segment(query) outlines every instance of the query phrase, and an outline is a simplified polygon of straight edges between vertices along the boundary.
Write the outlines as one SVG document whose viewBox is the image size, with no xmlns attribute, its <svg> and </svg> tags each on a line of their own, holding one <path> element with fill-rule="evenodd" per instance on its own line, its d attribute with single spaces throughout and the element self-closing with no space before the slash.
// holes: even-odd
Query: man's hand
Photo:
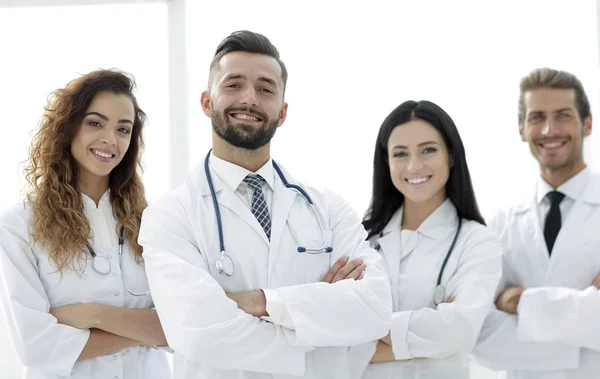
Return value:
<svg viewBox="0 0 600 379">
<path fill-rule="evenodd" d="M 599 289 L 600 289 L 600 272 L 594 279 L 592 283 L 592 285 Z"/>
<path fill-rule="evenodd" d="M 261 289 L 251 291 L 236 293 L 227 293 L 227 296 L 238 304 L 238 308 L 251 315 L 258 317 L 268 316 L 266 309 L 266 299 L 264 293 Z"/>
<path fill-rule="evenodd" d="M 507 313 L 512 314 L 516 314 L 520 298 L 525 289 L 520 287 L 509 287 L 504 290 L 498 297 L 496 301 L 496 305 L 498 309 Z"/>
<path fill-rule="evenodd" d="M 362 259 L 358 258 L 348 262 L 350 258 L 346 256 L 341 258 L 333 265 L 331 267 L 322 282 L 333 283 L 342 280 L 347 279 L 351 279 L 358 280 L 362 278 L 362 275 L 367 266 Z"/>
<path fill-rule="evenodd" d="M 50 313 L 57 319 L 60 324 L 71 326 L 80 329 L 89 329 L 94 327 L 98 322 L 98 316 L 103 308 L 103 304 L 93 303 L 79 303 L 77 304 L 65 305 L 51 308 Z"/>
</svg>

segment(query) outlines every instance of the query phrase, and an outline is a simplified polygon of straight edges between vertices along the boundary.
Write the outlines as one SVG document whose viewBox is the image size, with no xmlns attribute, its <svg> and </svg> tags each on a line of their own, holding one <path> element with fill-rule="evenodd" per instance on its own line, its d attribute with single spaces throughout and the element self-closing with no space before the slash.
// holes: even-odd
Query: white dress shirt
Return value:
<svg viewBox="0 0 600 379">
<path fill-rule="evenodd" d="M 106 191 L 97 205 L 89 197 L 82 195 L 85 215 L 89 222 L 93 237 L 90 242 L 98 256 L 104 256 L 110 263 L 110 271 L 107 275 L 100 274 L 93 269 L 91 257 L 88 251 L 74 265 L 83 269 L 83 273 L 77 273 L 67 267 L 62 274 L 56 270 L 56 266 L 43 248 L 31 242 L 28 231 L 31 212 L 29 204 L 20 204 L 5 211 L 0 218 L 0 297 L 10 339 L 25 368 L 24 379 L 56 379 L 60 378 L 83 379 L 162 379 L 171 377 L 169 364 L 163 351 L 143 346 L 128 348 L 115 353 L 76 362 L 88 340 L 91 331 L 60 324 L 49 312 L 49 308 L 63 305 L 94 302 L 123 308 L 150 308 L 154 306 L 150 296 L 134 296 L 128 293 L 123 284 L 122 275 L 126 274 L 129 287 L 134 292 L 143 292 L 149 290 L 143 265 L 137 264 L 126 243 L 124 248 L 122 272 L 119 264 L 118 243 L 115 220 L 110 202 L 110 194 Z"/>
<path fill-rule="evenodd" d="M 257 172 L 252 172 L 244 168 L 224 160 L 211 153 L 210 166 L 224 183 L 249 209 L 251 209 L 254 190 L 243 180 L 247 175 L 254 174 L 258 174 L 264 179 L 261 183 L 261 187 L 269 210 L 269 214 L 272 215 L 273 184 L 274 182 L 274 171 L 272 159 L 269 159 Z M 284 326 L 290 329 L 294 329 L 293 321 L 286 310 L 280 297 L 275 289 L 262 289 L 265 295 L 266 301 L 266 310 L 270 317 L 263 317 L 263 319 L 273 322 L 278 325 Z"/>
<path fill-rule="evenodd" d="M 556 191 L 560 192 L 565 195 L 559 206 L 561 213 L 561 219 L 562 221 L 566 220 L 574 202 L 580 195 L 582 190 L 584 189 L 589 177 L 589 170 L 587 167 L 557 188 Z M 548 192 L 556 190 L 540 177 L 538 184 L 539 184 L 536 188 L 536 195 L 540 225 L 544 228 L 546 217 L 550 209 L 550 200 L 547 196 Z"/>
</svg>

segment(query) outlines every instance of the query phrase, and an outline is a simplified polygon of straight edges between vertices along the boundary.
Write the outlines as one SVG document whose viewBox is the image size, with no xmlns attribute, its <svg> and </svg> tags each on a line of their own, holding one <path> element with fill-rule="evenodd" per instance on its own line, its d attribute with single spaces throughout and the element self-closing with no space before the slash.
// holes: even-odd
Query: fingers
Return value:
<svg viewBox="0 0 600 379">
<path fill-rule="evenodd" d="M 450 297 L 444 302 L 448 303 L 452 303 L 455 299 L 455 297 Z"/>
<path fill-rule="evenodd" d="M 357 280 L 361 278 L 363 274 L 365 269 L 366 269 L 367 265 L 363 263 L 357 267 L 344 278 L 342 279 L 352 279 Z"/>
<path fill-rule="evenodd" d="M 592 283 L 593 287 L 594 285 L 595 287 L 600 289 L 600 274 L 598 274 L 594 279 Z"/>
<path fill-rule="evenodd" d="M 342 267 L 344 267 L 347 263 L 349 259 L 350 258 L 346 256 L 337 260 L 334 265 L 332 265 L 328 272 L 323 280 L 324 282 L 331 283 L 334 277 Z"/>
<path fill-rule="evenodd" d="M 364 263 L 362 259 L 358 258 L 351 261 L 341 268 L 335 275 L 331 283 L 334 283 L 340 280 L 346 279 L 353 271 Z M 361 272 L 365 270 L 363 268 L 363 270 Z"/>
</svg>

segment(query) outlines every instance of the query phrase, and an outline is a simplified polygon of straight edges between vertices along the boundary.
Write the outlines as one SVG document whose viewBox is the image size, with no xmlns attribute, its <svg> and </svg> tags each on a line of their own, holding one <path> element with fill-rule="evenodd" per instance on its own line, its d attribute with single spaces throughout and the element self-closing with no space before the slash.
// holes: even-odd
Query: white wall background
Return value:
<svg viewBox="0 0 600 379">
<path fill-rule="evenodd" d="M 202 114 L 199 104 L 200 92 L 206 88 L 209 64 L 218 42 L 234 30 L 248 29 L 266 34 L 279 49 L 290 73 L 286 99 L 289 104 L 288 119 L 273 141 L 273 156 L 298 177 L 341 193 L 362 214 L 368 205 L 371 183 L 372 152 L 379 125 L 392 109 L 407 99 L 428 99 L 443 107 L 457 123 L 467 150 L 468 161 L 481 209 L 486 215 L 514 201 L 537 174 L 535 162 L 518 136 L 516 117 L 519 78 L 535 67 L 546 66 L 573 71 L 585 84 L 594 114 L 599 114 L 599 60 L 596 0 L 450 1 L 321 1 L 283 2 L 274 0 L 240 1 L 171 0 L 170 4 L 0 8 L 0 141 L 5 141 L 0 152 L 0 209 L 21 199 L 22 167 L 18 164 L 26 159 L 31 134 L 43 110 L 47 94 L 79 74 L 98 68 L 117 67 L 133 73 L 138 81 L 138 100 L 151 119 L 146 131 L 145 182 L 150 202 L 158 197 L 186 173 L 203 158 L 210 145 L 210 121 Z M 0 378 L 17 378 L 21 369 L 0 319 Z M 183 6 L 185 39 L 168 39 L 167 7 Z M 180 66 L 188 87 L 176 88 L 169 84 L 168 48 L 181 50 L 184 60 L 170 62 Z M 596 131 L 585 144 L 587 160 L 595 170 L 600 169 L 600 153 L 592 154 L 600 145 L 600 135 Z M 188 122 L 169 124 L 169 94 L 173 105 L 182 102 Z M 190 153 L 187 161 L 178 161 L 187 154 L 174 155 L 173 134 L 188 136 L 189 144 L 177 147 Z M 475 378 L 494 378 L 492 374 L 475 369 Z"/>
</svg>

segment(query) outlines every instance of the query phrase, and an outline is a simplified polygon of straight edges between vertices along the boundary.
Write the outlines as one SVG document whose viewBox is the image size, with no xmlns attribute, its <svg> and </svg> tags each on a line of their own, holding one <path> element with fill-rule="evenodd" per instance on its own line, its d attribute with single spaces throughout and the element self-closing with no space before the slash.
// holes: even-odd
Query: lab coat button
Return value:
<svg viewBox="0 0 600 379">
<path fill-rule="evenodd" d="M 121 293 L 118 292 L 114 293 L 115 298 L 116 297 L 120 295 L 119 294 Z"/>
<path fill-rule="evenodd" d="M 108 255 L 107 258 L 110 259 L 111 259 L 111 255 Z"/>
<path fill-rule="evenodd" d="M 115 273 L 114 271 L 112 275 L 114 276 L 112 277 L 114 277 L 118 276 L 117 275 L 116 271 Z"/>
<path fill-rule="evenodd" d="M 119 358 L 115 355 L 113 355 L 113 359 L 116 360 Z"/>
</svg>

